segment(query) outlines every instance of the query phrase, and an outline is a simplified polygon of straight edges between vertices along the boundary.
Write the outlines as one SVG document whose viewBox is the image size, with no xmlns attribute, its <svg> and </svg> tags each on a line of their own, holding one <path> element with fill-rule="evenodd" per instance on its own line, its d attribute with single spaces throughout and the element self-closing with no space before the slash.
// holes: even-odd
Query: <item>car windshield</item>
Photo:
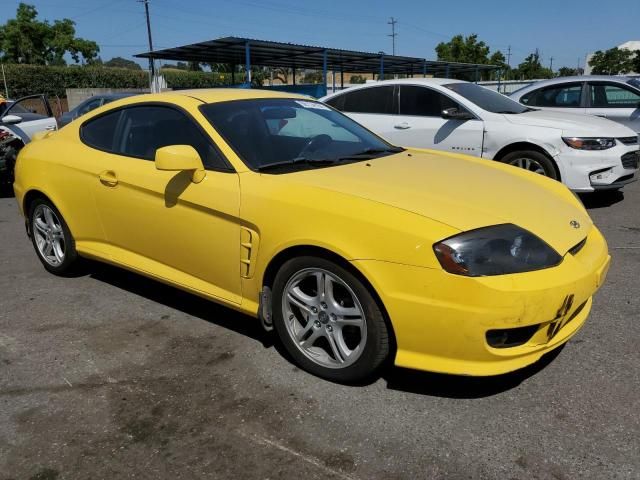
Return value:
<svg viewBox="0 0 640 480">
<path fill-rule="evenodd" d="M 635 88 L 640 89 L 640 78 L 632 78 L 628 80 L 627 83 L 635 87 Z"/>
<path fill-rule="evenodd" d="M 361 161 L 388 155 L 402 150 L 387 143 L 344 115 L 319 102 L 299 99 L 255 99 L 214 103 L 201 106 L 201 112 L 239 156 L 251 169 L 273 173 L 301 169 L 335 165 L 348 162 Z"/>
<path fill-rule="evenodd" d="M 497 92 L 473 83 L 451 83 L 443 86 L 462 96 L 484 110 L 494 113 L 515 114 L 520 114 L 532 110 Z"/>
</svg>

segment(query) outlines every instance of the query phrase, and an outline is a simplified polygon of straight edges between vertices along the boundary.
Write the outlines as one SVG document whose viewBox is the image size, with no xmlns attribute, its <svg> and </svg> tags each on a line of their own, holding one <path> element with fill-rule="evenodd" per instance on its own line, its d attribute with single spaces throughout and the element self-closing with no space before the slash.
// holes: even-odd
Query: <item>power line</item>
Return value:
<svg viewBox="0 0 640 480">
<path fill-rule="evenodd" d="M 386 23 L 390 25 L 391 25 L 392 33 L 388 35 L 388 36 L 392 38 L 392 53 L 395 57 L 396 52 L 395 45 L 396 38 L 398 34 L 395 31 L 395 26 L 398 22 L 397 21 L 394 17 L 390 17 L 390 21 Z"/>
</svg>

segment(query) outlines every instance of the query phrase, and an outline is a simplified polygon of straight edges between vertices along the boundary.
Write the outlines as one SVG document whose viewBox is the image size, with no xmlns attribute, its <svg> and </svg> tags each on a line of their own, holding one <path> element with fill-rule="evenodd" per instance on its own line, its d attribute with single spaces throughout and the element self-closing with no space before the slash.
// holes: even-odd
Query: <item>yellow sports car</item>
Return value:
<svg viewBox="0 0 640 480">
<path fill-rule="evenodd" d="M 493 375 L 525 367 L 568 340 L 584 323 L 592 306 L 592 297 L 605 278 L 610 259 L 605 241 L 576 197 L 562 184 L 511 166 L 445 152 L 408 150 L 392 146 L 334 109 L 303 97 L 259 90 L 220 89 L 185 91 L 131 97 L 99 108 L 57 132 L 45 133 L 22 150 L 17 163 L 14 190 L 37 254 L 47 271 L 66 275 L 82 256 L 124 267 L 258 317 L 267 329 L 272 329 L 301 368 L 333 381 L 352 382 L 373 375 L 386 359 L 402 367 L 466 375 Z"/>
</svg>

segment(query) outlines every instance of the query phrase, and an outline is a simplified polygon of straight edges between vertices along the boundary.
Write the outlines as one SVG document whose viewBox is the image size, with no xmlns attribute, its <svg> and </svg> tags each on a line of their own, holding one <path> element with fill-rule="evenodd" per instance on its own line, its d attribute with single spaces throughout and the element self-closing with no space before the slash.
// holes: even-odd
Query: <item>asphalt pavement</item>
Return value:
<svg viewBox="0 0 640 480">
<path fill-rule="evenodd" d="M 71 279 L 49 275 L 40 264 L 27 238 L 13 198 L 0 198 L 0 480 L 109 479 L 534 479 L 639 479 L 640 471 L 640 182 L 627 186 L 623 195 L 588 196 L 584 200 L 607 239 L 613 259 L 607 282 L 597 294 L 592 313 L 584 328 L 561 351 L 522 371 L 499 377 L 480 379 L 430 374 L 392 368 L 371 385 L 349 387 L 322 381 L 296 368 L 273 344 L 254 319 L 120 269 L 92 263 L 85 274 Z"/>
</svg>

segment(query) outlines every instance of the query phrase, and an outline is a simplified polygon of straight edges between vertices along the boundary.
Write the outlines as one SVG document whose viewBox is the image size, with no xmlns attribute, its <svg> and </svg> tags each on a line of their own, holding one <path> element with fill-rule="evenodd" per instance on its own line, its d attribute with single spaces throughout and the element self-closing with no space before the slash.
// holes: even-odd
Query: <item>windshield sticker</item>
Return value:
<svg viewBox="0 0 640 480">
<path fill-rule="evenodd" d="M 296 103 L 305 108 L 324 110 L 331 110 L 331 109 L 324 105 L 320 103 L 305 101 L 299 100 L 301 101 L 296 101 Z"/>
</svg>

